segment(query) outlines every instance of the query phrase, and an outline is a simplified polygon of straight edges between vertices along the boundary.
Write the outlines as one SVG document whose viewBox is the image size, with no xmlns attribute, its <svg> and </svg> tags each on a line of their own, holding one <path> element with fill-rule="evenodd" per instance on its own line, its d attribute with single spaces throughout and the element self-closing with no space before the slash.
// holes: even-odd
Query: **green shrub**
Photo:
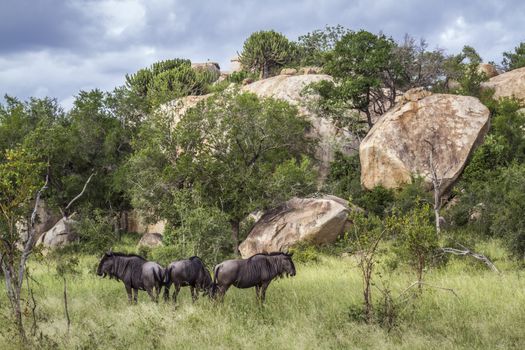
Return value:
<svg viewBox="0 0 525 350">
<path fill-rule="evenodd" d="M 81 215 L 80 221 L 74 226 L 79 238 L 78 244 L 81 251 L 85 253 L 100 253 L 108 250 L 119 240 L 118 232 L 115 232 L 113 219 L 101 210 L 96 209 L 91 212 L 84 211 Z"/>
<path fill-rule="evenodd" d="M 293 258 L 294 262 L 299 263 L 307 264 L 308 263 L 316 263 L 320 261 L 320 253 L 317 247 L 313 243 L 307 242 L 301 242 L 291 247 L 288 253 L 293 253 Z"/>
</svg>

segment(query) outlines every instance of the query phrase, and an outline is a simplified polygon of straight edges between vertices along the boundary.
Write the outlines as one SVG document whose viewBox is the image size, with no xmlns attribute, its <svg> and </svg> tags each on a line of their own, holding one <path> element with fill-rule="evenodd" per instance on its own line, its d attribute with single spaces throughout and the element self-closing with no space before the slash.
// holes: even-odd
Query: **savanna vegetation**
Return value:
<svg viewBox="0 0 525 350">
<path fill-rule="evenodd" d="M 190 60 L 175 59 L 158 62 L 126 76 L 126 84 L 108 92 L 98 90 L 78 92 L 72 109 L 65 112 L 53 98 L 21 100 L 7 95 L 0 107 L 0 258 L 6 293 L 0 293 L 0 348 L 7 348 L 273 348 L 487 348 L 524 348 L 525 294 L 523 267 L 525 256 L 525 118 L 522 101 L 512 99 L 495 100 L 480 84 L 488 78 L 477 69 L 483 58 L 469 45 L 457 54 L 447 54 L 407 35 L 400 43 L 388 36 L 336 26 L 310 32 L 293 41 L 274 31 L 257 32 L 248 37 L 239 56 L 243 69 L 219 83 L 214 72 L 192 69 Z M 308 87 L 305 93 L 316 92 L 315 111 L 360 138 L 373 126 L 376 117 L 390 108 L 400 93 L 414 87 L 479 97 L 491 112 L 491 128 L 483 144 L 474 152 L 458 183 L 440 199 L 445 203 L 440 213 L 445 222 L 438 235 L 432 195 L 418 177 L 398 191 L 379 187 L 367 192 L 361 187 L 359 157 L 337 154 L 325 184 L 319 185 L 313 153 L 315 141 L 304 136 L 311 125 L 287 102 L 240 92 L 238 87 L 244 78 L 265 78 L 279 73 L 281 68 L 315 65 L 335 78 Z M 298 276 L 272 282 L 264 307 L 254 301 L 253 291 L 230 289 L 222 305 L 201 297 L 194 305 L 184 290 L 177 305 L 151 302 L 142 294 L 137 306 L 128 304 L 122 284 L 96 278 L 95 271 L 100 257 L 108 249 L 139 254 L 163 264 L 197 254 L 210 266 L 238 255 L 238 246 L 250 229 L 249 213 L 272 208 L 291 197 L 321 194 L 335 194 L 359 209 L 351 212 L 352 226 L 335 244 L 319 247 L 303 244 L 293 248 Z M 35 205 L 42 201 L 63 217 L 75 216 L 78 239 L 66 247 L 46 252 L 35 246 Z M 120 222 L 129 210 L 138 210 L 150 222 L 167 221 L 162 248 L 137 247 L 139 235 L 125 231 Z M 159 111 L 159 106 L 178 97 L 215 93 L 186 112 L 176 121 Z M 503 55 L 502 68 L 508 70 L 523 67 L 523 43 Z"/>
</svg>

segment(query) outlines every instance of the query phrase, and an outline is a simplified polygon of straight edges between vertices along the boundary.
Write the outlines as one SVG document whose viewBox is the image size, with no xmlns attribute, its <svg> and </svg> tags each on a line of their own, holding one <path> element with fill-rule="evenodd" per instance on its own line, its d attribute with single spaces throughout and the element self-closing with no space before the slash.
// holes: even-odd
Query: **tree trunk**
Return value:
<svg viewBox="0 0 525 350">
<path fill-rule="evenodd" d="M 231 226 L 232 230 L 231 235 L 233 247 L 233 251 L 235 255 L 239 255 L 239 249 L 238 251 L 239 241 L 240 222 L 235 220 L 236 221 L 230 221 Z"/>
<path fill-rule="evenodd" d="M 67 288 L 66 279 L 67 278 L 63 277 L 64 287 L 63 294 L 64 300 L 64 304 L 65 312 L 67 323 L 67 332 L 69 335 L 70 329 L 70 325 L 71 323 L 68 309 L 67 294 Z"/>
</svg>

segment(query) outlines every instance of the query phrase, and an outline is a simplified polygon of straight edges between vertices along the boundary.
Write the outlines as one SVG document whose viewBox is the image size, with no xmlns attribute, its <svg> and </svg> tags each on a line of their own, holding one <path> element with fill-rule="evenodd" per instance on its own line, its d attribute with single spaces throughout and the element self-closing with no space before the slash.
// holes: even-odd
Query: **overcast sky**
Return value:
<svg viewBox="0 0 525 350">
<path fill-rule="evenodd" d="M 272 29 L 279 31 L 294 41 L 300 35 L 325 26 L 340 24 L 354 30 L 363 29 L 376 33 L 381 31 L 399 41 L 406 32 L 417 38 L 425 38 L 432 48 L 439 47 L 450 53 L 458 52 L 465 43 L 476 48 L 485 61 L 501 62 L 501 53 L 512 49 L 520 42 L 525 40 L 525 1 L 521 0 L 438 0 L 306 0 L 298 1 L 276 0 L 184 0 L 0 0 L 0 95 L 8 94 L 22 98 L 48 96 L 57 98 L 66 108 L 70 107 L 74 96 L 81 90 L 95 89 L 110 90 L 122 84 L 126 73 L 132 73 L 158 60 L 178 57 L 190 59 L 194 62 L 218 61 L 224 71 L 229 69 L 231 57 L 241 50 L 244 40 L 254 31 Z"/>
</svg>

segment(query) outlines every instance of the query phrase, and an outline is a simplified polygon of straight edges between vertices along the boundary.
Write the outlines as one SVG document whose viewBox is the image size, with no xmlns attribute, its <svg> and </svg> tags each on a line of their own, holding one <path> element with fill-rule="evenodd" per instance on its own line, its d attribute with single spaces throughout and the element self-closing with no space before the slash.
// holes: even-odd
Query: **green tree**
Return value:
<svg viewBox="0 0 525 350">
<path fill-rule="evenodd" d="M 126 82 L 124 87 L 117 90 L 120 96 L 125 102 L 123 107 L 127 107 L 128 113 L 140 115 L 133 119 L 144 119 L 146 115 L 159 105 L 179 97 L 190 95 L 200 95 L 208 92 L 208 85 L 215 81 L 219 77 L 215 74 L 206 70 L 196 70 L 192 68 L 190 60 L 177 58 L 153 63 L 150 67 L 141 69 L 134 74 L 126 75 Z M 134 107 L 130 110 L 130 106 Z"/>
<path fill-rule="evenodd" d="M 459 54 L 450 56 L 445 59 L 444 66 L 446 79 L 443 83 L 445 87 L 437 87 L 438 91 L 443 89 L 448 92 L 448 91 L 463 95 L 481 97 L 481 83 L 489 78 L 484 73 L 479 71 L 479 64 L 482 63 L 482 59 L 475 49 L 473 47 L 466 45 Z M 458 87 L 453 87 L 453 82 L 457 83 Z"/>
<path fill-rule="evenodd" d="M 22 317 L 21 298 L 21 293 L 26 271 L 26 262 L 32 251 L 35 241 L 34 227 L 35 219 L 33 214 L 27 230 L 28 235 L 24 237 L 20 233 L 17 224 L 27 218 L 32 209 L 32 202 L 36 196 L 40 196 L 39 188 L 43 185 L 45 164 L 38 162 L 37 158 L 22 148 L 7 150 L 0 160 L 0 262 L 6 286 L 7 295 L 20 337 L 25 341 L 25 334 Z M 18 247 L 23 247 L 22 251 Z"/>
<path fill-rule="evenodd" d="M 513 52 L 511 51 L 504 52 L 503 55 L 502 65 L 506 71 L 507 71 L 523 67 L 525 67 L 525 42 L 521 42 L 517 47 L 515 47 Z"/>
<path fill-rule="evenodd" d="M 358 32 L 351 32 L 345 35 L 337 42 L 333 51 L 327 55 L 327 61 L 324 68 L 326 72 L 334 77 L 335 82 L 323 81 L 318 84 L 314 90 L 330 105 L 343 108 L 335 108 L 336 113 L 341 115 L 344 110 L 356 109 L 365 115 L 368 128 L 373 127 L 372 114 L 381 115 L 394 104 L 401 75 L 401 67 L 395 59 L 393 51 L 396 45 L 394 41 L 382 34 L 376 35 L 362 30 Z M 349 116 L 345 126 L 353 129 L 349 125 L 362 122 L 359 114 Z"/>
<path fill-rule="evenodd" d="M 374 215 L 365 216 L 364 214 L 354 210 L 349 217 L 353 223 L 349 232 L 345 234 L 343 241 L 348 242 L 349 246 L 355 254 L 362 277 L 363 285 L 363 312 L 366 323 L 371 323 L 373 319 L 373 308 L 372 289 L 374 274 L 378 260 L 377 256 L 379 251 L 379 246 L 384 237 L 387 232 L 381 219 Z"/>
<path fill-rule="evenodd" d="M 431 207 L 427 203 L 416 207 L 407 214 L 395 213 L 386 220 L 386 224 L 391 235 L 395 237 L 396 250 L 398 254 L 409 262 L 415 269 L 420 290 L 422 286 L 424 271 L 438 246 L 438 238 L 434 227 L 431 223 L 432 213 Z"/>
<path fill-rule="evenodd" d="M 326 59 L 326 55 L 334 49 L 336 44 L 342 37 L 350 32 L 350 30 L 340 25 L 334 26 L 327 26 L 322 30 L 318 29 L 304 35 L 299 36 L 297 44 L 300 63 L 302 65 L 324 66 Z"/>
<path fill-rule="evenodd" d="M 260 100 L 253 94 L 245 93 L 225 92 L 209 98 L 188 111 L 175 126 L 167 116 L 160 116 L 144 134 L 150 141 L 130 160 L 129 180 L 135 203 L 148 208 L 158 217 L 167 218 L 176 228 L 181 220 L 180 214 L 170 206 L 180 194 L 186 195 L 188 205 L 214 207 L 226 214 L 231 227 L 232 243 L 236 252 L 239 239 L 239 224 L 252 211 L 270 207 L 294 195 L 305 194 L 315 189 L 315 177 L 311 174 L 311 162 L 301 156 L 310 152 L 309 142 L 304 138 L 308 122 L 297 116 L 297 109 L 282 101 L 269 98 Z"/>
<path fill-rule="evenodd" d="M 265 79 L 285 65 L 293 61 L 296 54 L 296 50 L 295 45 L 286 38 L 283 34 L 271 30 L 269 31 L 259 31 L 251 34 L 244 43 L 242 52 L 239 57 L 241 64 L 245 70 L 255 72 L 259 74 L 261 79 Z"/>
</svg>

